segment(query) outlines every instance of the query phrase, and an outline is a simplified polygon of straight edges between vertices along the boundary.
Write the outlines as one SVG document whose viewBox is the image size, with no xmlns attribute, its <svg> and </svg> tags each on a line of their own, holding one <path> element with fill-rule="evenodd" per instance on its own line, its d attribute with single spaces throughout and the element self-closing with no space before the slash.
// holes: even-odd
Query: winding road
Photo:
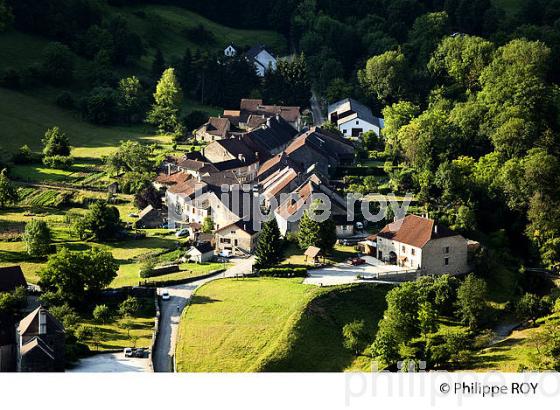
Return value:
<svg viewBox="0 0 560 410">
<path fill-rule="evenodd" d="M 324 120 L 320 103 L 317 94 L 312 89 L 312 96 L 310 100 L 310 107 L 312 112 L 314 125 L 318 126 L 323 124 Z"/>
<path fill-rule="evenodd" d="M 165 301 L 161 301 L 161 306 L 159 326 L 159 331 L 153 353 L 154 372 L 173 372 L 173 358 L 175 351 L 178 327 L 182 311 L 187 305 L 195 290 L 204 284 L 219 278 L 228 277 L 233 277 L 240 274 L 251 272 L 252 265 L 254 261 L 254 257 L 244 259 L 232 259 L 231 261 L 234 265 L 226 270 L 213 276 L 196 281 L 187 284 L 158 288 L 158 294 L 160 294 L 165 290 L 169 291 L 170 299 Z"/>
</svg>

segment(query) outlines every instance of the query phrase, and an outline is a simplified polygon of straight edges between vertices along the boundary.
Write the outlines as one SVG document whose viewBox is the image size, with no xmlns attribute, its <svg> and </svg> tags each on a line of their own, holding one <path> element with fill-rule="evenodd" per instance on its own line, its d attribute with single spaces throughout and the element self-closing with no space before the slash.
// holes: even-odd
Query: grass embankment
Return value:
<svg viewBox="0 0 560 410">
<path fill-rule="evenodd" d="M 539 370 L 535 368 L 535 360 L 539 354 L 536 343 L 533 340 L 536 335 L 543 331 L 544 324 L 551 322 L 560 322 L 560 314 L 557 313 L 537 320 L 535 326 L 517 329 L 513 331 L 508 337 L 492 346 L 481 351 L 477 356 L 472 370 L 485 372 L 489 371 L 516 372 L 522 370 Z"/>
<path fill-rule="evenodd" d="M 343 348 L 341 331 L 344 324 L 357 319 L 364 319 L 373 338 L 376 323 L 384 311 L 386 290 L 369 285 L 363 285 L 350 287 L 322 288 L 302 284 L 300 279 L 252 278 L 241 280 L 226 279 L 211 282 L 203 286 L 196 292 L 191 305 L 184 313 L 179 331 L 176 355 L 178 371 L 190 372 L 299 371 L 340 371 L 356 367 L 363 368 L 363 363 L 357 363 L 352 354 Z"/>
</svg>

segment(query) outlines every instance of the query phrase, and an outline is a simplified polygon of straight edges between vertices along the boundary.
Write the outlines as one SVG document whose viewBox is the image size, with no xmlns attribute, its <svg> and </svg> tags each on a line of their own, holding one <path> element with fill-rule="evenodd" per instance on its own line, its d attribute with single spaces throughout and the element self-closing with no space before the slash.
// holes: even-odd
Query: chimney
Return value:
<svg viewBox="0 0 560 410">
<path fill-rule="evenodd" d="M 437 236 L 438 232 L 438 226 L 436 223 L 434 226 L 434 232 Z"/>
<path fill-rule="evenodd" d="M 167 165 L 167 174 L 168 176 L 171 175 L 171 165 L 169 162 Z"/>
<path fill-rule="evenodd" d="M 272 121 L 272 117 L 269 117 L 268 119 L 267 117 L 266 124 L 269 128 L 270 126 L 271 128 Z"/>
</svg>

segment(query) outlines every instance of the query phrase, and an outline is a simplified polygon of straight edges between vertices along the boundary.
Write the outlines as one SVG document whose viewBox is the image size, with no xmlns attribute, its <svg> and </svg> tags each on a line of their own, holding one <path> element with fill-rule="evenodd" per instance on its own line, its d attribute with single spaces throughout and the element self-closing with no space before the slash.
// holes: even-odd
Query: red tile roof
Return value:
<svg viewBox="0 0 560 410">
<path fill-rule="evenodd" d="M 431 240 L 458 235 L 445 226 L 436 224 L 434 220 L 414 215 L 406 215 L 408 216 L 388 224 L 379 232 L 377 236 L 383 238 L 392 240 L 410 245 L 416 247 L 421 248 Z"/>
</svg>

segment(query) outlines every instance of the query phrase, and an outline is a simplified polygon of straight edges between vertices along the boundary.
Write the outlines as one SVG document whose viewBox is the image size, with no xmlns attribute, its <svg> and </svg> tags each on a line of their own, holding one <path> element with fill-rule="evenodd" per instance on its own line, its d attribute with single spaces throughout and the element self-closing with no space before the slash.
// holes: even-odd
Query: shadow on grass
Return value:
<svg viewBox="0 0 560 410">
<path fill-rule="evenodd" d="M 218 299 L 214 299 L 206 296 L 200 296 L 194 295 L 191 299 L 190 303 L 191 305 L 196 304 L 207 304 L 216 302 L 220 302 L 222 301 Z"/>
</svg>

